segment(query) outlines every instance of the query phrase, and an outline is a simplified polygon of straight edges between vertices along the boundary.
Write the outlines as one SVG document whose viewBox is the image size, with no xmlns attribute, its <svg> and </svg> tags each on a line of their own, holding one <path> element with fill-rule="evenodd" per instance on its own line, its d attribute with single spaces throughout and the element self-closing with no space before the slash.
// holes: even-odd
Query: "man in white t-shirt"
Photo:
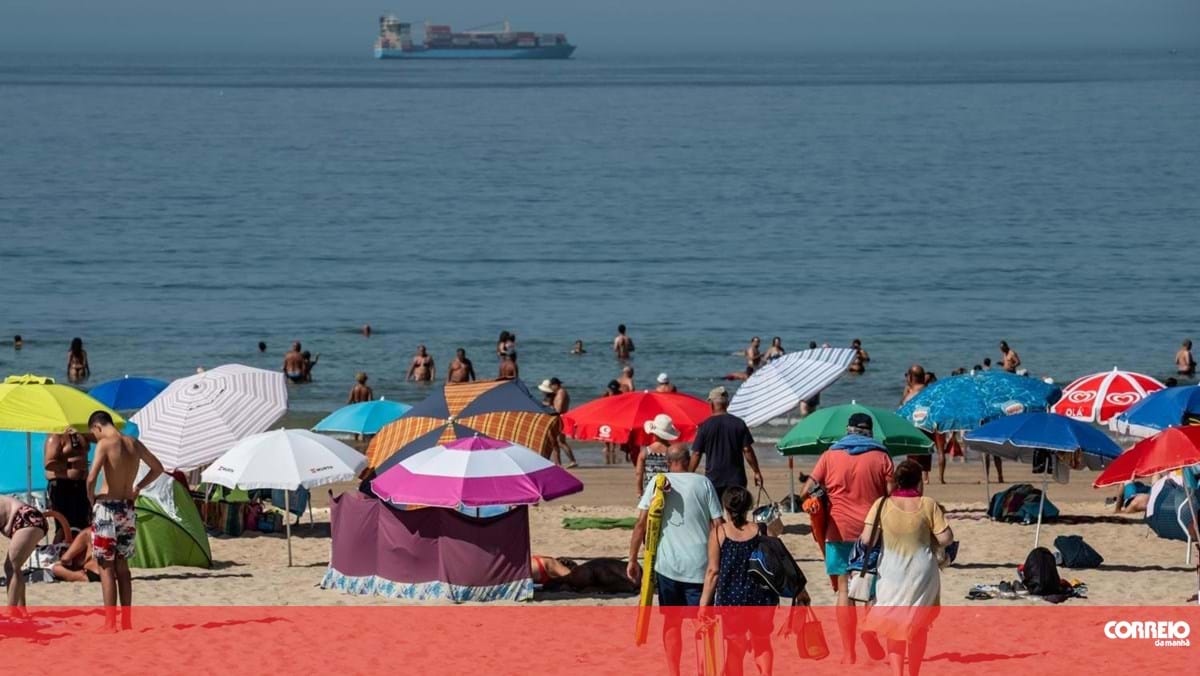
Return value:
<svg viewBox="0 0 1200 676">
<path fill-rule="evenodd" d="M 680 445 L 669 450 L 667 456 L 669 468 L 661 532 L 656 554 L 654 572 L 659 605 L 664 608 L 699 605 L 708 559 L 708 545 L 710 532 L 722 524 L 722 510 L 715 488 L 705 476 L 689 471 L 689 450 Z M 646 532 L 649 506 L 654 493 L 654 482 L 649 482 L 638 505 L 638 519 L 631 536 L 627 574 L 634 583 L 640 584 L 643 572 L 639 564 L 639 554 Z M 676 608 L 664 614 L 663 641 L 670 673 L 677 676 L 682 646 L 681 627 L 684 614 Z"/>
</svg>

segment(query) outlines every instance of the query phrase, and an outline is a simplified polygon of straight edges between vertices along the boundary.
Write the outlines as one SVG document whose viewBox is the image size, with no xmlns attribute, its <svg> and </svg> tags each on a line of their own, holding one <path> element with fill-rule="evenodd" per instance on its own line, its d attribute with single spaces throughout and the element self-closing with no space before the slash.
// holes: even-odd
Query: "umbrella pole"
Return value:
<svg viewBox="0 0 1200 676">
<path fill-rule="evenodd" d="M 26 503 L 32 505 L 32 433 L 28 430 L 26 434 L 27 460 L 27 482 Z"/>
<path fill-rule="evenodd" d="M 1043 476 L 1042 489 L 1039 504 L 1039 508 L 1037 524 L 1035 532 L 1035 548 L 1039 547 L 1040 535 L 1040 531 L 1042 524 L 1043 512 L 1046 492 L 1048 488 L 1049 473 L 1053 471 L 1053 466 L 1056 461 L 1052 456 L 1051 461 L 1047 463 L 1046 472 Z"/>
<path fill-rule="evenodd" d="M 292 567 L 293 562 L 292 557 L 292 548 L 290 540 L 291 523 L 290 514 L 290 491 L 285 490 L 285 513 L 284 517 L 287 543 L 288 557 L 288 567 Z"/>
<path fill-rule="evenodd" d="M 789 507 L 789 513 L 796 513 L 795 504 L 796 491 L 795 484 L 794 461 L 792 457 L 788 457 L 789 481 L 790 486 Z"/>
<path fill-rule="evenodd" d="M 1185 493 L 1189 512 L 1192 522 L 1191 529 L 1185 529 L 1185 534 L 1188 538 L 1185 562 L 1186 566 L 1191 564 L 1192 546 L 1195 541 L 1192 537 L 1192 530 L 1200 532 L 1200 524 L 1197 523 L 1197 515 L 1193 500 L 1193 493 L 1185 479 Z M 1200 603 L 1200 598 L 1197 602 Z"/>
<path fill-rule="evenodd" d="M 984 503 L 985 507 L 985 513 L 989 521 L 992 519 L 990 505 L 991 505 L 990 484 L 990 456 L 985 453 L 981 453 L 985 472 L 985 499 Z"/>
</svg>

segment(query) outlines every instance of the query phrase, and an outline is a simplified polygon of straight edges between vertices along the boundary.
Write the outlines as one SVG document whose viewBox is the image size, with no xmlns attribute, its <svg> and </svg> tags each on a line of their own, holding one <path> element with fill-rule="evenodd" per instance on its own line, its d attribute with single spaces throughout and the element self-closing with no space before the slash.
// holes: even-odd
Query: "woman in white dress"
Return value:
<svg viewBox="0 0 1200 676">
<path fill-rule="evenodd" d="M 903 676 L 906 656 L 909 676 L 919 676 L 930 625 L 937 615 L 940 598 L 940 574 L 936 548 L 947 547 L 953 540 L 953 534 L 946 520 L 943 508 L 930 498 L 923 496 L 922 466 L 911 460 L 904 460 L 895 470 L 896 489 L 889 495 L 876 501 L 867 515 L 861 541 L 865 545 L 872 544 L 877 512 L 882 539 L 882 551 L 879 561 L 875 603 L 865 621 L 864 632 L 873 632 L 887 639 L 887 650 L 894 676 Z"/>
</svg>

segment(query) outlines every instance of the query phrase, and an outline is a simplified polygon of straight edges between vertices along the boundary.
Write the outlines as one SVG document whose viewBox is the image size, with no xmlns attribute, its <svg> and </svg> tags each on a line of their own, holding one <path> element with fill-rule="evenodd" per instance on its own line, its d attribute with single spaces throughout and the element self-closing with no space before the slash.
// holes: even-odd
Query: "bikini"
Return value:
<svg viewBox="0 0 1200 676">
<path fill-rule="evenodd" d="M 11 539 L 15 533 L 26 528 L 39 528 L 48 533 L 48 524 L 44 515 L 36 509 L 27 505 L 22 505 L 17 510 L 12 522 L 11 529 L 7 528 L 0 528 L 0 533 L 6 537 Z"/>
</svg>

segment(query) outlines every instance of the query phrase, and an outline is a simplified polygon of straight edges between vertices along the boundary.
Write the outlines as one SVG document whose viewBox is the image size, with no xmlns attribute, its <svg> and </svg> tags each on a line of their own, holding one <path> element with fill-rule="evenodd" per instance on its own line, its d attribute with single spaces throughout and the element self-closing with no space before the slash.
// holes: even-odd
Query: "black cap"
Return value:
<svg viewBox="0 0 1200 676">
<path fill-rule="evenodd" d="M 847 423 L 848 427 L 858 427 L 873 430 L 873 421 L 870 415 L 860 412 L 851 415 Z"/>
</svg>

